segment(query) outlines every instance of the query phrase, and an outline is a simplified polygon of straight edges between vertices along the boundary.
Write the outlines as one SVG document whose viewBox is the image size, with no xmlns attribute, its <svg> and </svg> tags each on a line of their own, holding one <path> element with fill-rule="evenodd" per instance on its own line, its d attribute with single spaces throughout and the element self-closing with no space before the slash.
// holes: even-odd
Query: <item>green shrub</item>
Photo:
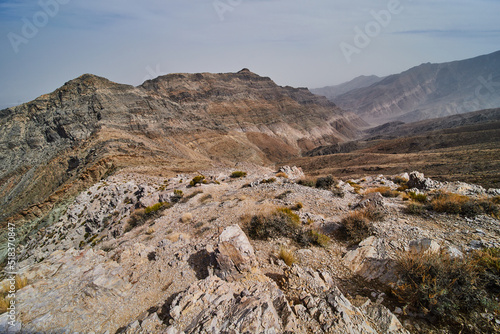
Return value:
<svg viewBox="0 0 500 334">
<path fill-rule="evenodd" d="M 310 230 L 309 232 L 309 236 L 311 240 L 311 243 L 321 247 L 327 247 L 330 241 L 330 238 L 327 236 L 315 230 Z"/>
<path fill-rule="evenodd" d="M 247 176 L 247 173 L 243 171 L 235 171 L 231 173 L 230 177 L 233 178 L 242 178 Z"/>
<path fill-rule="evenodd" d="M 175 189 L 174 192 L 173 196 L 171 197 L 171 201 L 172 203 L 176 203 L 180 201 L 184 195 L 183 191 L 181 190 Z"/>
<path fill-rule="evenodd" d="M 315 187 L 316 185 L 316 181 L 311 179 L 307 179 L 305 178 L 303 179 L 299 179 L 297 182 L 297 184 L 304 186 L 311 187 Z"/>
<path fill-rule="evenodd" d="M 414 192 L 409 192 L 408 195 L 413 201 L 425 204 L 426 203 L 428 202 L 427 195 L 425 194 L 418 194 Z"/>
<path fill-rule="evenodd" d="M 203 175 L 197 175 L 190 181 L 189 186 L 193 187 L 197 185 L 197 184 L 201 184 L 205 181 L 206 183 L 205 176 Z"/>
<path fill-rule="evenodd" d="M 337 180 L 335 179 L 330 175 L 329 175 L 325 177 L 321 177 L 317 179 L 315 184 L 316 188 L 328 190 L 331 190 L 333 186 L 337 184 Z"/>
<path fill-rule="evenodd" d="M 408 214 L 417 215 L 421 215 L 424 211 L 425 213 L 425 206 L 424 206 L 421 204 L 413 202 L 409 202 L 411 203 L 408 203 L 405 209 L 405 212 Z"/>
<path fill-rule="evenodd" d="M 146 207 L 144 210 L 144 214 L 146 215 L 150 215 L 158 211 L 163 207 L 164 203 L 160 202 L 153 205 L 154 206 Z"/>
</svg>

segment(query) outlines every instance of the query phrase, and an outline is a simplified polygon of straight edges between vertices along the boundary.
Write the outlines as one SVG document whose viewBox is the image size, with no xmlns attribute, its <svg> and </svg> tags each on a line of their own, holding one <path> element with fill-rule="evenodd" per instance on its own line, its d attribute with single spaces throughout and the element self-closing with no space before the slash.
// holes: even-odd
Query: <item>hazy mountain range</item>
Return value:
<svg viewBox="0 0 500 334">
<path fill-rule="evenodd" d="M 410 122 L 491 108 L 500 107 L 500 51 L 490 54 L 464 60 L 438 64 L 427 63 L 412 68 L 404 72 L 383 78 L 373 77 L 361 77 L 344 84 L 311 90 L 316 93 L 324 95 L 343 109 L 353 112 L 372 124 L 381 124 L 388 121 L 399 120 L 406 122 Z"/>
</svg>

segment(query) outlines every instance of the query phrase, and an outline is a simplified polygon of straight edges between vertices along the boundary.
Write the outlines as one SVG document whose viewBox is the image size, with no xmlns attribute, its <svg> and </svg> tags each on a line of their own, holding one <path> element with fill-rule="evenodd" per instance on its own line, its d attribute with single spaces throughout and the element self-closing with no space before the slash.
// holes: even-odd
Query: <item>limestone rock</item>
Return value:
<svg viewBox="0 0 500 334">
<path fill-rule="evenodd" d="M 217 248 L 215 252 L 215 257 L 218 267 L 216 272 L 219 277 L 230 281 L 240 278 L 245 274 L 258 271 L 258 265 L 253 248 L 245 234 L 238 225 L 233 225 L 226 228 L 219 237 Z"/>
<path fill-rule="evenodd" d="M 385 242 L 381 239 L 371 236 L 360 243 L 358 248 L 347 252 L 343 259 L 346 266 L 355 273 L 363 277 L 367 280 L 372 280 L 377 279 L 383 282 L 392 282 L 395 278 L 393 261 L 387 256 Z"/>
<path fill-rule="evenodd" d="M 436 253 L 440 251 L 440 245 L 435 241 L 431 239 L 425 238 L 424 239 L 416 240 L 411 241 L 409 245 L 409 251 L 414 254 L 418 255 L 422 255 L 426 253 L 430 253 L 432 254 Z"/>
<path fill-rule="evenodd" d="M 305 176 L 302 170 L 302 168 L 294 166 L 290 167 L 291 166 L 283 166 L 279 168 L 278 173 L 285 173 L 288 177 L 288 179 L 294 180 L 304 178 Z"/>
<path fill-rule="evenodd" d="M 215 276 L 211 276 L 203 280 L 199 281 L 188 289 L 180 293 L 173 302 L 170 309 L 170 315 L 172 319 L 172 323 L 168 330 L 187 333 L 284 333 L 301 332 L 296 319 L 283 293 L 273 282 L 252 280 L 241 282 L 227 282 Z"/>
</svg>

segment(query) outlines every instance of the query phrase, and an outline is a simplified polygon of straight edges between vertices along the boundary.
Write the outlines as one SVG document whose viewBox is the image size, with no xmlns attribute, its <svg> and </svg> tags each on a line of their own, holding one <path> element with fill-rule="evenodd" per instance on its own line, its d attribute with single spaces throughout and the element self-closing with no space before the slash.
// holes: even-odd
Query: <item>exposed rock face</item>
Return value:
<svg viewBox="0 0 500 334">
<path fill-rule="evenodd" d="M 439 64 L 423 64 L 401 73 L 389 76 L 371 86 L 353 90 L 337 97 L 332 100 L 341 107 L 349 111 L 355 112 L 364 119 L 375 124 L 381 124 L 393 120 L 399 120 L 410 122 L 491 108 L 500 107 L 499 75 L 500 63 L 500 51 L 491 54 L 465 60 Z"/>
<path fill-rule="evenodd" d="M 364 123 L 354 114 L 345 114 L 326 98 L 314 95 L 304 88 L 279 87 L 270 79 L 245 70 L 238 73 L 216 74 L 172 74 L 148 81 L 138 87 L 114 83 L 106 79 L 87 74 L 68 82 L 60 88 L 29 103 L 0 111 L 0 221 L 23 209 L 29 208 L 15 218 L 20 226 L 22 221 L 41 221 L 47 211 L 54 209 L 56 204 L 86 188 L 117 168 L 125 166 L 147 165 L 173 169 L 184 168 L 194 170 L 213 161 L 219 163 L 244 161 L 264 164 L 298 155 L 319 145 L 341 142 L 356 137 L 359 133 L 357 126 Z M 24 230 L 18 237 L 23 238 Z"/>
</svg>

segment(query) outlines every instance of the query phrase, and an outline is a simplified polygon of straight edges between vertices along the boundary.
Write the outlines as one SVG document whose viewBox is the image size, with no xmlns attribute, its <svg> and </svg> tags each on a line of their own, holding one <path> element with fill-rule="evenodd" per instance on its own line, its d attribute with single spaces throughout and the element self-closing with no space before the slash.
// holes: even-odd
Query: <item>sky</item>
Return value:
<svg viewBox="0 0 500 334">
<path fill-rule="evenodd" d="M 500 0 L 190 0 L 0 0 L 0 109 L 30 101 L 61 86 L 66 82 L 85 73 L 91 73 L 118 82 L 136 86 L 149 79 L 169 73 L 190 72 L 236 72 L 245 67 L 262 76 L 268 76 L 280 85 L 314 88 L 346 82 L 360 75 L 387 75 L 401 72 L 422 63 L 437 63 L 470 58 L 500 50 Z"/>
</svg>

